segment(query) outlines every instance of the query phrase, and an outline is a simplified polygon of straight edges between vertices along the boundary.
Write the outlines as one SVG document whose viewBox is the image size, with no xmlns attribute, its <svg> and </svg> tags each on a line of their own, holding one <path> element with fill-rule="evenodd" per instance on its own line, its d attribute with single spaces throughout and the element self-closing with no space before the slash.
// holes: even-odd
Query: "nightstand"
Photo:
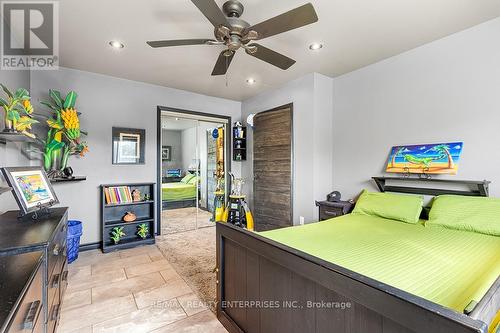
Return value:
<svg viewBox="0 0 500 333">
<path fill-rule="evenodd" d="M 329 219 L 341 216 L 350 213 L 353 207 L 354 207 L 354 203 L 347 201 L 329 202 L 331 201 L 316 201 L 316 204 L 319 208 L 319 219 L 320 221 Z"/>
<path fill-rule="evenodd" d="M 170 183 L 179 182 L 184 178 L 182 177 L 162 177 L 162 183 Z"/>
</svg>

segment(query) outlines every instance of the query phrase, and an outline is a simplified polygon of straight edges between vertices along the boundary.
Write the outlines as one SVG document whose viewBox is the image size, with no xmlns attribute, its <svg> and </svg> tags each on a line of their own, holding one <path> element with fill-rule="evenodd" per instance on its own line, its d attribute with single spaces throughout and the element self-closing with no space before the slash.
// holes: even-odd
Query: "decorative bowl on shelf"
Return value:
<svg viewBox="0 0 500 333">
<path fill-rule="evenodd" d="M 137 218 L 137 216 L 132 212 L 128 212 L 124 215 L 123 220 L 125 222 L 134 222 Z"/>
</svg>

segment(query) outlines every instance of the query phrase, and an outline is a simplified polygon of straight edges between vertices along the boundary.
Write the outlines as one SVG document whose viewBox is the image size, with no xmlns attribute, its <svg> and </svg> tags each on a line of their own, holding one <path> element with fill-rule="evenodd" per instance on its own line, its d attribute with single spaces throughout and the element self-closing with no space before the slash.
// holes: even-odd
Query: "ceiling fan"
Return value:
<svg viewBox="0 0 500 333">
<path fill-rule="evenodd" d="M 225 75 L 237 50 L 242 48 L 250 55 L 284 70 L 288 69 L 295 63 L 293 59 L 253 42 L 319 21 L 311 2 L 260 23 L 252 26 L 241 18 L 244 8 L 240 1 L 232 0 L 225 2 L 221 10 L 214 0 L 191 0 L 195 5 L 212 24 L 215 28 L 214 33 L 216 39 L 189 39 L 154 41 L 148 41 L 147 44 L 154 48 L 194 45 L 223 45 L 227 48 L 221 52 L 211 75 Z"/>
</svg>

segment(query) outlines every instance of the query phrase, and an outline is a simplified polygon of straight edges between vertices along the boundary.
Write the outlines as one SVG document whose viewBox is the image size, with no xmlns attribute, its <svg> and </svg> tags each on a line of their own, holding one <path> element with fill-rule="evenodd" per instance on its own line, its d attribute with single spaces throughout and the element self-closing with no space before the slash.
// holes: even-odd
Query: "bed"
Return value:
<svg viewBox="0 0 500 333">
<path fill-rule="evenodd" d="M 498 313 L 500 303 L 500 237 L 440 228 L 429 228 L 420 223 L 413 225 L 377 217 L 350 215 L 313 224 L 258 233 L 251 232 L 226 224 L 217 224 L 218 318 L 230 332 L 471 332 L 488 332 L 488 325 Z"/>
<path fill-rule="evenodd" d="M 194 184 L 189 184 L 182 182 L 176 182 L 172 183 L 162 183 L 162 197 L 163 209 L 169 209 L 189 207 L 195 207 L 196 205 L 198 187 L 196 183 Z"/>
</svg>

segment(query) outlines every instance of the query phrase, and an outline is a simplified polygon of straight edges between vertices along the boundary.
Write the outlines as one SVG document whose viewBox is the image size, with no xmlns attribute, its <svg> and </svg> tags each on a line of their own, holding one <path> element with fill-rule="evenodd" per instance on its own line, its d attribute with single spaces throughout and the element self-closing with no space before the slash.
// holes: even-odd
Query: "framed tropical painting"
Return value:
<svg viewBox="0 0 500 333">
<path fill-rule="evenodd" d="M 435 174 L 449 174 L 456 175 L 458 170 L 458 166 L 463 147 L 463 142 L 453 142 L 449 143 L 427 144 L 399 146 L 392 147 L 387 164 L 386 172 L 393 173 Z"/>
<path fill-rule="evenodd" d="M 14 196 L 18 204 L 24 215 L 44 207 L 49 207 L 60 202 L 59 201 L 43 168 L 39 167 L 6 167 L 1 169 L 6 181 L 13 190 Z"/>
</svg>

